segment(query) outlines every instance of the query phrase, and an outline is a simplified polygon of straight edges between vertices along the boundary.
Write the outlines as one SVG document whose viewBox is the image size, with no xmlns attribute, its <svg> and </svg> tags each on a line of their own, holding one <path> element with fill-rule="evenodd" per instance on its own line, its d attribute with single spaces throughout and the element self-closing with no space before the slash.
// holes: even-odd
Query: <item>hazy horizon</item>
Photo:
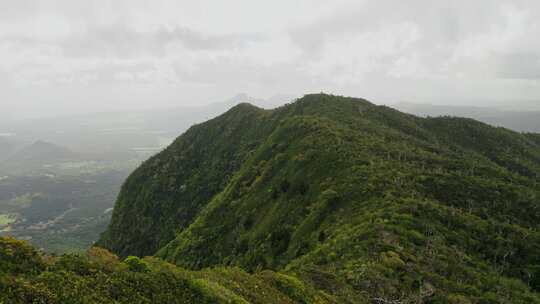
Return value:
<svg viewBox="0 0 540 304">
<path fill-rule="evenodd" d="M 0 0 L 3 8 L 0 12 L 0 107 L 4 117 L 19 118 L 204 105 L 223 101 L 241 92 L 257 98 L 268 98 L 275 95 L 299 96 L 319 92 L 365 98 L 377 103 L 392 104 L 403 102 L 445 105 L 489 107 L 517 110 L 540 110 L 540 40 L 532 38 L 540 37 L 540 3 L 536 1 L 454 1 L 450 3 L 417 1 L 287 1 L 260 2 L 244 1 L 211 2 L 157 1 L 10 1 Z"/>
</svg>

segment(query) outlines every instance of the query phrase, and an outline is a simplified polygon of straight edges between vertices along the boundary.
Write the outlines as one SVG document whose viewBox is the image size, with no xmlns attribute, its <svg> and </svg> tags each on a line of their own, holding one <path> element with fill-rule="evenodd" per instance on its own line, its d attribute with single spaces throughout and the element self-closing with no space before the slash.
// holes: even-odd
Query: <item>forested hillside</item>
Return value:
<svg viewBox="0 0 540 304">
<path fill-rule="evenodd" d="M 142 297 L 151 297 L 135 287 L 155 282 L 157 273 L 163 276 L 164 259 L 178 267 L 168 266 L 174 277 L 204 278 L 223 295 L 232 291 L 240 302 L 267 303 L 272 301 L 252 298 L 230 286 L 242 286 L 259 295 L 279 291 L 289 298 L 278 303 L 447 303 L 540 303 L 540 143 L 538 134 L 523 134 L 466 119 L 452 117 L 420 118 L 359 99 L 314 93 L 275 110 L 264 110 L 243 103 L 215 119 L 192 127 L 165 150 L 142 164 L 126 181 L 117 200 L 110 226 L 97 244 L 124 258 L 131 256 L 155 256 L 144 261 L 150 269 L 142 275 L 118 269 L 103 275 L 118 278 Z M 88 276 L 58 267 L 65 256 L 31 276 L 23 276 L 24 280 L 43 280 L 64 271 L 82 280 L 82 287 L 104 271 L 94 271 Z M 71 287 L 59 288 L 51 281 L 39 281 L 54 294 L 67 294 Z M 196 297 L 199 291 L 189 287 L 172 291 Z M 104 293 L 120 302 L 128 299 Z M 128 266 L 135 257 L 118 264 Z"/>
</svg>

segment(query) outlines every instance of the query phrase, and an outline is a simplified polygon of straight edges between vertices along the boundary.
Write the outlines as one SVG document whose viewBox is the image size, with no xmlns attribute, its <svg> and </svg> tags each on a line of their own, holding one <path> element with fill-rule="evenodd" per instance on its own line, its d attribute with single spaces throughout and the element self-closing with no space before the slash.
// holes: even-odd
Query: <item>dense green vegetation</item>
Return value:
<svg viewBox="0 0 540 304">
<path fill-rule="evenodd" d="M 131 255 L 151 255 L 175 237 L 175 232 L 187 227 L 211 198 L 224 189 L 229 180 L 243 164 L 249 153 L 260 144 L 261 138 L 272 129 L 274 122 L 260 119 L 258 114 L 264 112 L 250 105 L 244 104 L 235 107 L 225 115 L 193 127 L 159 155 L 146 162 L 132 174 L 125 184 L 116 204 L 119 211 L 113 213 L 114 220 L 103 238 L 103 243 L 122 256 Z M 117 242 L 117 237 L 121 237 L 123 241 Z M 130 233 L 123 233 L 128 229 Z"/>
<path fill-rule="evenodd" d="M 191 128 L 164 151 L 145 162 L 126 181 L 117 200 L 110 225 L 98 243 L 126 260 L 106 276 L 123 281 L 118 288 L 141 297 L 134 300 L 143 303 L 153 295 L 168 296 L 174 291 L 201 302 L 197 288 L 175 282 L 179 289 L 164 291 L 152 288 L 154 280 L 165 286 L 172 283 L 158 276 L 165 268 L 189 282 L 204 279 L 218 295 L 230 295 L 229 301 L 270 303 L 279 297 L 259 298 L 276 291 L 295 303 L 540 303 L 540 142 L 538 134 L 521 134 L 468 119 L 450 117 L 419 118 L 359 99 L 316 94 L 306 96 L 293 103 L 271 111 L 241 104 L 219 117 Z M 46 272 L 62 277 L 73 271 L 63 268 L 65 256 L 29 276 L 15 275 L 18 279 L 37 280 Z M 37 281 L 59 295 L 85 288 L 67 287 L 61 290 L 51 281 Z M 92 278 L 75 273 L 82 287 Z M 104 292 L 104 300 L 112 296 Z M 201 292 L 210 298 L 214 294 Z"/>
<path fill-rule="evenodd" d="M 57 304 L 76 303 L 223 303 L 336 303 L 331 297 L 315 290 L 291 277 L 270 271 L 264 271 L 253 274 L 249 274 L 237 268 L 214 268 L 199 272 L 183 270 L 159 259 L 149 257 L 142 259 L 131 256 L 122 261 L 106 250 L 99 248 L 91 248 L 86 255 L 67 254 L 60 257 L 54 257 L 43 255 L 24 242 L 9 238 L 0 237 L 0 303 L 20 304 L 37 303 Z"/>
<path fill-rule="evenodd" d="M 247 270 L 272 269 L 291 273 L 328 293 L 356 302 L 373 300 L 411 302 L 417 301 L 446 302 L 533 302 L 538 300 L 540 252 L 540 235 L 538 231 L 540 216 L 538 175 L 540 171 L 540 149 L 535 135 L 526 135 L 486 125 L 473 120 L 448 117 L 424 119 L 372 104 L 364 100 L 323 95 L 308 95 L 294 103 L 272 111 L 266 111 L 244 104 L 213 120 L 194 127 L 176 140 L 167 150 L 144 163 L 127 181 L 117 203 L 112 223 L 100 244 L 124 256 L 129 254 L 146 255 L 154 254 L 184 267 L 195 269 L 219 265 L 237 266 Z"/>
</svg>

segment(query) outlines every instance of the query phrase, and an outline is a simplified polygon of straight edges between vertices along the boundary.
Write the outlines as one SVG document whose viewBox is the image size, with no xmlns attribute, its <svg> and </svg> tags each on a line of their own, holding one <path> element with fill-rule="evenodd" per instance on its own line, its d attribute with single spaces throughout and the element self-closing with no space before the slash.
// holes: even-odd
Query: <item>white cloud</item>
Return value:
<svg viewBox="0 0 540 304">
<path fill-rule="evenodd" d="M 507 99 L 540 100 L 540 38 L 540 3 L 532 0 L 430 1 L 393 1 L 313 0 L 258 2 L 243 0 L 219 1 L 158 1 L 128 0 L 108 1 L 28 0 L 14 1 L 0 0 L 0 102 L 2 106 L 15 105 L 20 111 L 47 110 L 54 112 L 67 107 L 70 111 L 132 106 L 153 106 L 216 101 L 242 91 L 255 95 L 268 96 L 281 93 L 296 94 L 322 90 L 336 93 L 368 97 L 377 100 L 455 101 L 476 99 L 485 101 Z"/>
</svg>

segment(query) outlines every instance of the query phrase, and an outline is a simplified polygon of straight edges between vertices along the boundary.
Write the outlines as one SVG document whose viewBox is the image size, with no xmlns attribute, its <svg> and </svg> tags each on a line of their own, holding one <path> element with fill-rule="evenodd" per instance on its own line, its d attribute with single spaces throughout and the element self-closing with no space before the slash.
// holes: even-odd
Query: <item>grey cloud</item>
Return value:
<svg viewBox="0 0 540 304">
<path fill-rule="evenodd" d="M 361 96 L 375 100 L 401 100 L 435 102 L 439 99 L 452 100 L 472 99 L 485 100 L 501 98 L 540 99 L 540 29 L 540 2 L 533 0 L 457 0 L 453 1 L 397 0 L 362 1 L 348 0 L 314 2 L 307 0 L 297 7 L 289 1 L 277 0 L 265 9 L 239 2 L 220 4 L 221 12 L 212 1 L 193 2 L 120 0 L 116 1 L 27 0 L 15 1 L 0 0 L 0 98 L 24 105 L 18 108 L 58 110 L 65 106 L 94 108 L 130 105 L 134 99 L 140 106 L 147 102 L 153 105 L 212 100 L 242 91 L 251 95 L 268 96 L 284 92 L 299 95 L 312 91 Z M 90 101 L 96 105 L 83 104 Z"/>
<path fill-rule="evenodd" d="M 120 56 L 133 56 L 141 54 L 149 54 L 159 56 L 164 56 L 165 48 L 169 43 L 177 42 L 187 49 L 196 51 L 205 50 L 216 50 L 236 48 L 240 48 L 256 41 L 262 39 L 261 35 L 253 34 L 243 34 L 213 35 L 205 34 L 183 27 L 176 27 L 170 30 L 163 28 L 149 32 L 139 32 L 122 25 L 92 28 L 81 34 L 73 35 L 61 43 L 68 56 L 105 56 L 109 55 Z"/>
<path fill-rule="evenodd" d="M 161 28 L 157 30 L 145 32 L 140 32 L 124 25 L 108 25 L 110 26 L 92 27 L 83 32 L 77 32 L 63 38 L 52 40 L 39 37 L 10 35 L 0 36 L 0 44 L 10 44 L 25 50 L 42 46 L 59 47 L 67 57 L 131 57 L 141 55 L 164 56 L 166 47 L 171 43 L 178 43 L 188 50 L 200 51 L 230 50 L 248 46 L 264 39 L 263 34 L 249 33 L 218 35 L 206 34 L 183 27 L 175 27 L 171 29 Z"/>
<path fill-rule="evenodd" d="M 497 1 L 472 1 L 458 0 L 449 2 L 412 0 L 408 1 L 399 1 L 384 0 L 366 2 L 337 11 L 311 23 L 291 29 L 289 33 L 291 40 L 302 50 L 305 57 L 315 61 L 319 61 L 326 48 L 338 41 L 346 42 L 362 35 L 371 34 L 385 36 L 380 31 L 392 26 L 409 24 L 415 26 L 419 31 L 419 39 L 411 43 L 409 47 L 389 56 L 378 56 L 377 65 L 392 69 L 392 62 L 410 56 L 419 57 L 424 67 L 434 74 L 444 74 L 450 71 L 459 71 L 462 67 L 449 67 L 460 47 L 479 49 L 490 46 L 482 45 L 483 41 L 475 41 L 474 38 L 499 30 L 503 36 L 504 30 L 513 26 L 512 22 L 518 22 L 517 16 L 508 16 L 513 8 L 530 15 L 527 21 L 535 23 L 526 25 L 528 33 L 519 38 L 523 44 L 540 33 L 540 2 L 521 0 L 511 2 Z M 522 57 L 524 51 L 516 45 L 506 44 L 501 52 L 507 52 L 504 56 L 500 54 L 488 62 L 481 62 L 465 58 L 455 61 L 460 62 L 476 63 L 478 71 L 472 71 L 472 74 L 481 74 L 486 77 L 485 71 L 493 71 L 492 77 L 504 77 L 531 78 L 534 74 L 535 65 L 524 66 L 523 62 L 536 62 L 529 57 Z M 502 65 L 497 68 L 483 66 L 483 64 Z M 535 52 L 540 53 L 540 46 L 536 46 Z M 491 50 L 486 48 L 486 59 Z M 366 44 L 366 48 L 371 46 Z"/>
<path fill-rule="evenodd" d="M 91 82 L 111 84 L 117 82 L 124 82 L 128 80 L 127 78 L 116 77 L 119 75 L 129 75 L 131 80 L 140 82 L 141 78 L 136 76 L 143 74 L 156 71 L 156 67 L 154 64 L 141 62 L 142 63 L 130 64 L 112 63 L 110 64 L 98 66 L 90 68 L 82 68 L 63 75 L 66 76 L 64 77 L 78 79 L 86 79 Z"/>
<path fill-rule="evenodd" d="M 217 35 L 204 35 L 198 32 L 185 28 L 178 28 L 178 27 L 170 31 L 163 29 L 158 32 L 159 41 L 170 41 L 179 40 L 188 48 L 194 50 L 199 50 L 218 49 L 242 47 L 255 42 L 259 41 L 263 39 L 263 35 L 259 34 L 239 34 Z"/>
<path fill-rule="evenodd" d="M 151 63 L 140 62 L 135 64 L 127 63 L 111 63 L 94 66 L 87 66 L 65 70 L 55 70 L 53 65 L 45 66 L 21 65 L 19 68 L 20 77 L 27 81 L 31 81 L 50 85 L 65 84 L 69 83 L 87 85 L 105 84 L 112 85 L 120 83 L 147 84 L 154 83 L 160 79 L 148 79 L 148 75 L 154 75 L 159 72 L 156 66 Z"/>
<path fill-rule="evenodd" d="M 501 22 L 501 14 L 499 10 L 500 1 L 474 1 L 456 0 L 451 2 L 414 0 L 404 1 L 381 0 L 366 2 L 337 11 L 311 23 L 292 29 L 290 33 L 292 40 L 302 45 L 311 47 L 321 43 L 333 36 L 354 35 L 375 30 L 382 27 L 403 22 L 411 22 L 419 25 L 428 38 L 436 41 L 456 41 L 476 32 L 485 31 L 491 27 L 493 22 Z"/>
<path fill-rule="evenodd" d="M 300 64 L 296 63 L 285 63 L 269 65 L 262 65 L 255 62 L 244 61 L 240 58 L 234 59 L 221 58 L 217 60 L 199 63 L 189 70 L 185 68 L 180 64 L 173 65 L 176 73 L 181 81 L 210 85 L 236 88 L 240 91 L 249 88 L 257 88 L 258 91 L 262 91 L 266 94 L 271 95 L 277 92 L 289 92 L 294 93 L 311 88 L 320 88 L 323 83 L 322 77 L 311 77 L 305 74 Z"/>
<path fill-rule="evenodd" d="M 520 79 L 536 79 L 540 80 L 540 53 L 515 53 L 513 54 L 502 54 L 495 57 L 496 65 L 498 68 L 498 75 L 503 78 Z"/>
</svg>

